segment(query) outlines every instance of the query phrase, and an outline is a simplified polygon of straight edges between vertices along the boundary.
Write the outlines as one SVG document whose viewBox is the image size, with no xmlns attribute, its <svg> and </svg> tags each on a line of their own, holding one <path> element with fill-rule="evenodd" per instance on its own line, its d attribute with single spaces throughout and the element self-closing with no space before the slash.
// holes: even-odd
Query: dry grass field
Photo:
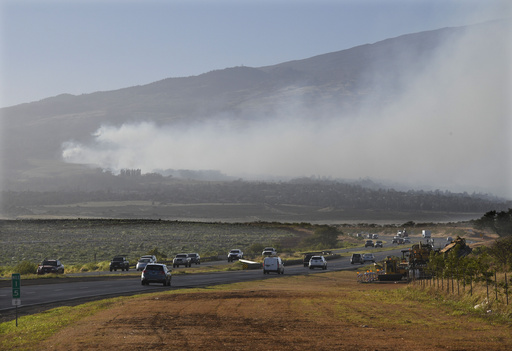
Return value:
<svg viewBox="0 0 512 351">
<path fill-rule="evenodd" d="M 440 299 L 402 284 L 388 283 L 357 283 L 354 272 L 330 272 L 303 276 L 284 276 L 280 278 L 201 289 L 172 291 L 119 299 L 92 313 L 77 312 L 78 306 L 62 311 L 63 318 L 84 314 L 54 334 L 32 343 L 6 342 L 24 336 L 22 329 L 4 334 L 0 331 L 0 343 L 5 349 L 42 350 L 224 350 L 405 350 L 512 350 L 512 323 L 501 322 L 449 306 Z"/>
</svg>

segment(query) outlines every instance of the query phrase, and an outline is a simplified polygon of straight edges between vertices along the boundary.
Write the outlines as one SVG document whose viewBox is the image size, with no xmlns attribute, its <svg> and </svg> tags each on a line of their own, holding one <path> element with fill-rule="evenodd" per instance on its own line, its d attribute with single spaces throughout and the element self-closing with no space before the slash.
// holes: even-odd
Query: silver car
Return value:
<svg viewBox="0 0 512 351">
<path fill-rule="evenodd" d="M 327 262 L 324 256 L 312 256 L 309 262 L 309 269 L 318 268 L 325 270 L 327 269 Z"/>
<path fill-rule="evenodd" d="M 145 268 L 148 263 L 153 263 L 153 260 L 149 258 L 140 258 L 136 265 L 136 269 L 137 271 L 141 271 Z"/>
</svg>

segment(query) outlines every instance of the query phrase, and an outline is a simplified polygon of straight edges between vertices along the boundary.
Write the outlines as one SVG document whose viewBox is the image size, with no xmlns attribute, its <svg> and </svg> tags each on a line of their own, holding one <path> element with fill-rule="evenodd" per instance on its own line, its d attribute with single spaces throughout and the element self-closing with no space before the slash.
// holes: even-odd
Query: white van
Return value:
<svg viewBox="0 0 512 351">
<path fill-rule="evenodd" d="M 428 239 L 432 238 L 431 237 L 431 231 L 429 230 L 422 230 L 422 237 Z"/>
<path fill-rule="evenodd" d="M 278 274 L 284 274 L 284 265 L 280 257 L 266 257 L 264 258 L 263 267 L 263 274 L 267 274 L 270 272 L 274 272 Z"/>
</svg>

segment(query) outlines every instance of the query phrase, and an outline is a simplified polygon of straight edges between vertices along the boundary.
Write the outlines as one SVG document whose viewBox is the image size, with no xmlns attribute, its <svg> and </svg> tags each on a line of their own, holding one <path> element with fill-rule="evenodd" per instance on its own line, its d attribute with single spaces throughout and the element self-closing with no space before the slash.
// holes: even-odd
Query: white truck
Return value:
<svg viewBox="0 0 512 351">
<path fill-rule="evenodd" d="M 278 274 L 284 274 L 284 265 L 280 257 L 273 256 L 271 257 L 266 257 L 264 258 L 263 267 L 263 274 L 269 274 L 269 272 L 274 272 Z"/>
<path fill-rule="evenodd" d="M 425 239 L 430 239 L 431 237 L 431 231 L 429 230 L 422 230 L 422 237 Z"/>
<path fill-rule="evenodd" d="M 186 254 L 177 254 L 173 260 L 173 268 L 180 267 L 178 266 L 183 265 L 186 267 L 191 267 L 191 258 Z"/>
</svg>

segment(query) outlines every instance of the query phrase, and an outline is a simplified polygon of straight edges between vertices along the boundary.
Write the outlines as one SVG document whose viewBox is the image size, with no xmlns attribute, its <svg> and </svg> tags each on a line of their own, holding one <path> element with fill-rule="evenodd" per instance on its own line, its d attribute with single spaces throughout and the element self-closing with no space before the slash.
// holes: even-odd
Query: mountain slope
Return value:
<svg viewBox="0 0 512 351">
<path fill-rule="evenodd" d="M 39 101 L 1 109 L 4 133 L 2 140 L 4 172 L 8 178 L 18 179 L 23 171 L 34 170 L 33 160 L 60 160 L 62 143 L 68 141 L 86 142 L 101 125 L 119 126 L 139 121 L 150 121 L 158 125 L 187 124 L 212 120 L 227 119 L 240 123 L 262 119 L 280 119 L 282 109 L 290 109 L 292 115 L 296 111 L 311 118 L 317 118 L 321 110 L 335 110 L 340 119 L 370 103 L 376 105 L 392 100 L 402 88 L 407 79 L 421 70 L 436 54 L 436 48 L 464 33 L 467 28 L 446 28 L 432 31 L 406 35 L 372 44 L 363 45 L 345 50 L 259 68 L 243 67 L 226 68 L 191 77 L 169 78 L 146 85 L 76 96 L 65 94 Z"/>
</svg>

